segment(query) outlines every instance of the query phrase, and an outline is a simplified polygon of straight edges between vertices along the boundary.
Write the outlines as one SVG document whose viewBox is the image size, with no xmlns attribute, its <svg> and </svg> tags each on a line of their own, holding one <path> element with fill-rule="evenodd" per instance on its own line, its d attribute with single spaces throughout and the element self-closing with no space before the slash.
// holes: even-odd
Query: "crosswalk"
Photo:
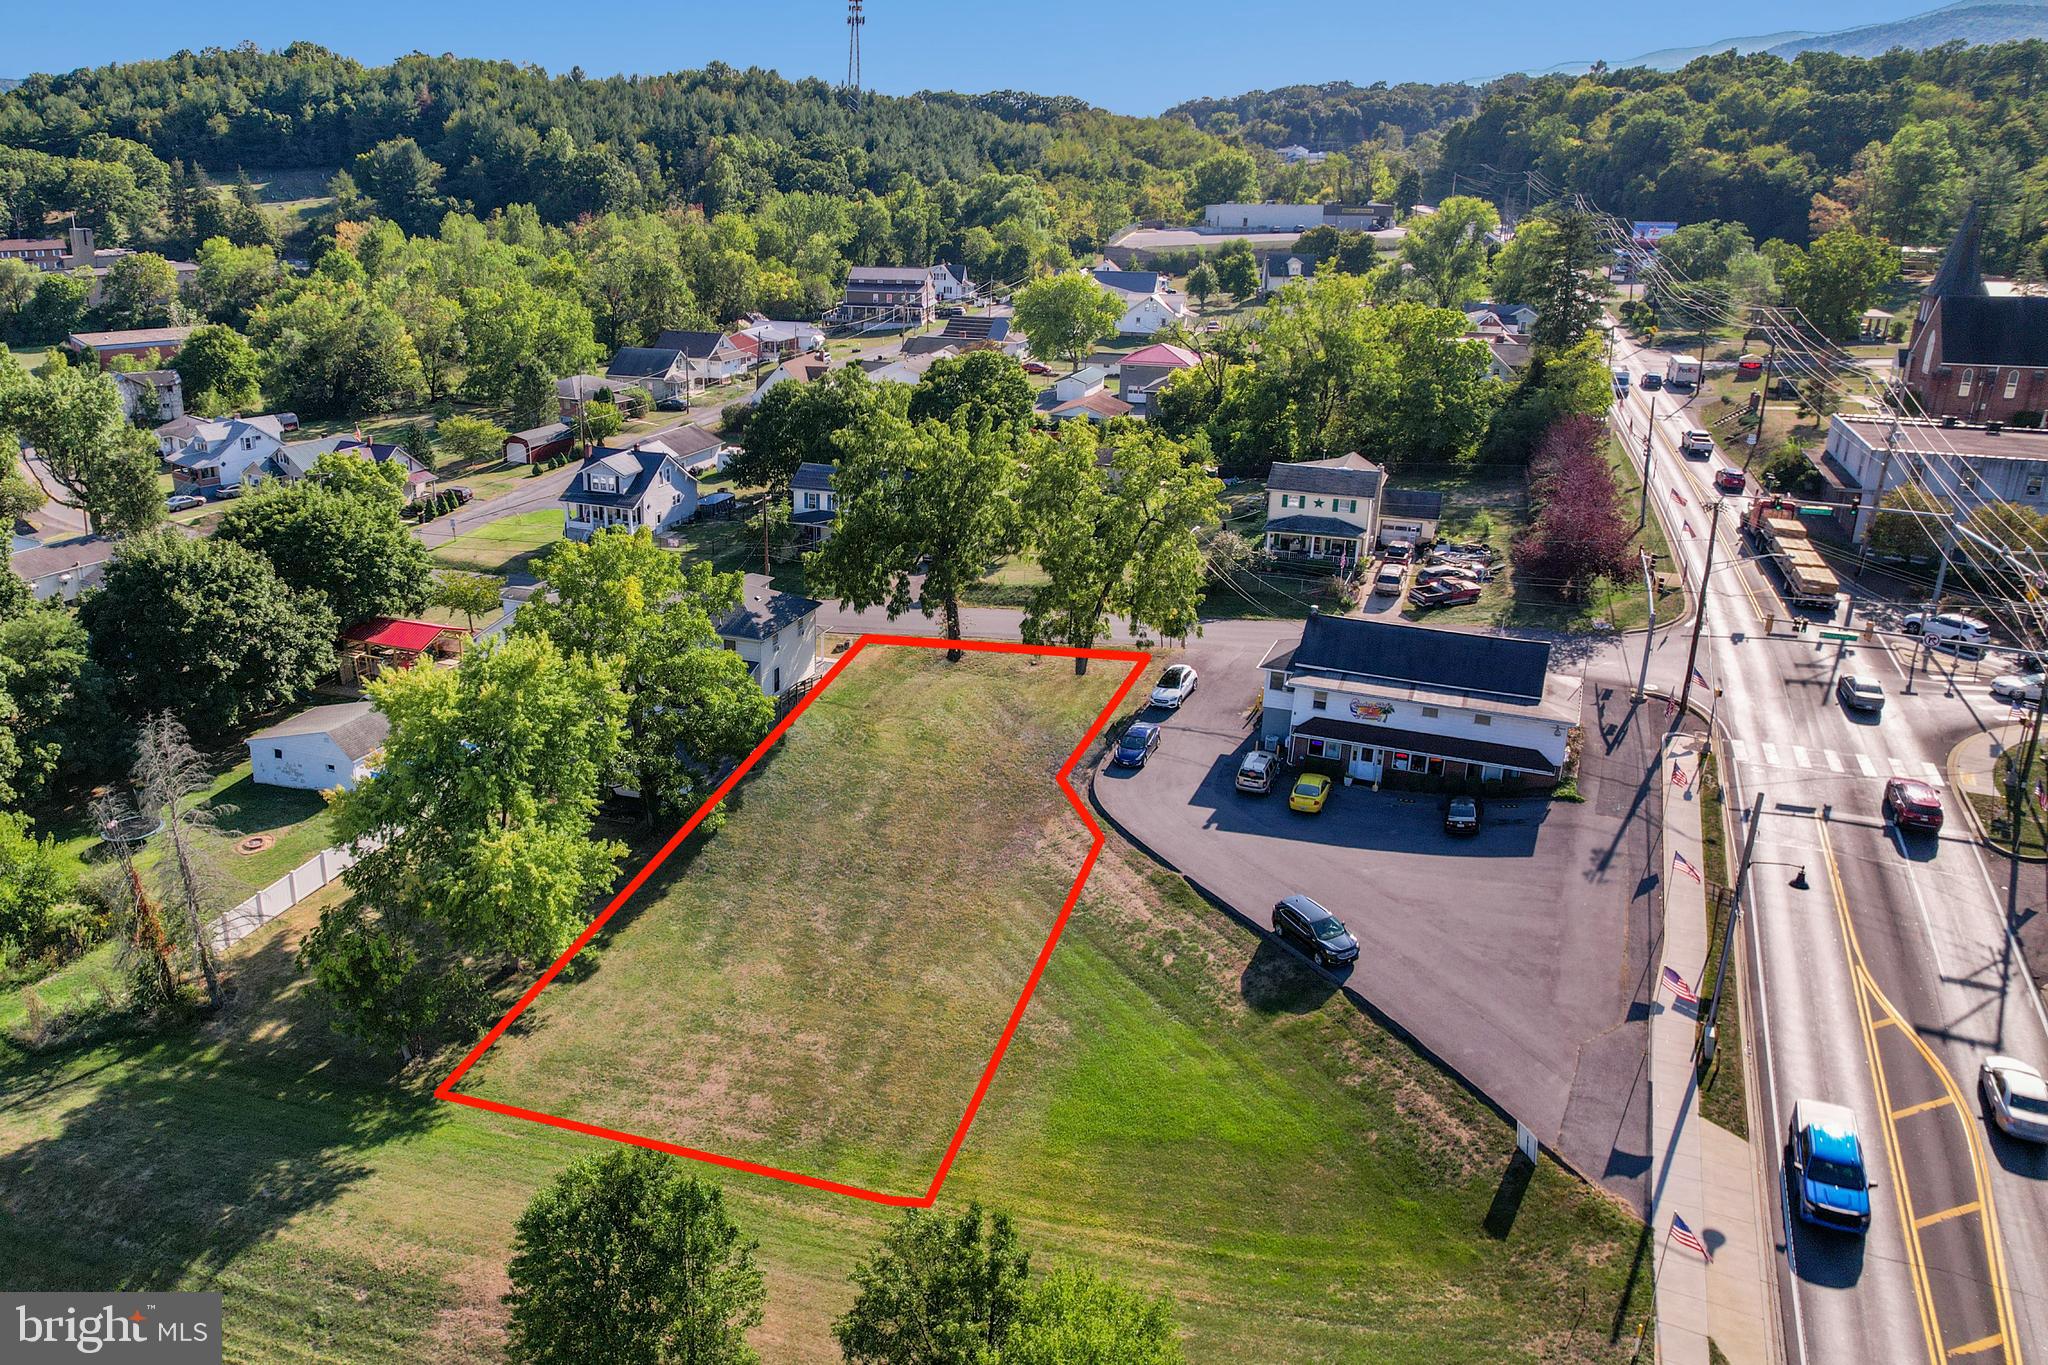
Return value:
<svg viewBox="0 0 2048 1365">
<path fill-rule="evenodd" d="M 1894 755 L 1881 755 L 1875 759 L 1865 752 L 1842 754 L 1830 749 L 1811 750 L 1802 746 L 1789 746 L 1789 751 L 1773 743 L 1728 739 L 1722 745 L 1737 764 L 1782 769 L 1824 770 L 1841 775 L 1853 769 L 1868 778 L 1900 776 L 1921 778 L 1935 784 L 1942 784 L 1943 776 L 1935 764 L 1922 760 L 1913 760 Z"/>
</svg>

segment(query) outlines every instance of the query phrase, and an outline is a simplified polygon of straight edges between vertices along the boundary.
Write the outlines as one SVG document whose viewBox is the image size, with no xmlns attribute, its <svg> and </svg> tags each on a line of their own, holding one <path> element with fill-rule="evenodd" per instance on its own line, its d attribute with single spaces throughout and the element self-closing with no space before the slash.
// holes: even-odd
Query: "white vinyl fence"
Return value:
<svg viewBox="0 0 2048 1365">
<path fill-rule="evenodd" d="M 214 949 L 221 952 L 333 881 L 355 861 L 354 853 L 342 848 L 328 848 L 225 913 L 210 925 Z"/>
</svg>

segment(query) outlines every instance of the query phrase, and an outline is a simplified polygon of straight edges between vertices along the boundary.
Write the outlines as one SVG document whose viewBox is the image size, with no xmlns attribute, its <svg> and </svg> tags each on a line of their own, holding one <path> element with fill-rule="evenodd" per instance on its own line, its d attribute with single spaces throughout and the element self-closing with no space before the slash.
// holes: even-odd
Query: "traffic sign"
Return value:
<svg viewBox="0 0 2048 1365">
<path fill-rule="evenodd" d="M 1837 511 L 1836 507 L 1825 505 L 1802 505 L 1797 510 L 1797 515 L 1801 517 L 1814 518 L 1833 517 Z"/>
<path fill-rule="evenodd" d="M 1821 640 L 1847 643 L 1856 641 L 1859 637 L 1855 632 L 1835 631 L 1822 630 L 1819 634 Z"/>
</svg>

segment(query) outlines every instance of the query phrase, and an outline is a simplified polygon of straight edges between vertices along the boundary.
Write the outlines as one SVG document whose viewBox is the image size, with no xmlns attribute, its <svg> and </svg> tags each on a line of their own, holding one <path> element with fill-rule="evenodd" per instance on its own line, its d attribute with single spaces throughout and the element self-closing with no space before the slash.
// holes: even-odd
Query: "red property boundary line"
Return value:
<svg viewBox="0 0 2048 1365">
<path fill-rule="evenodd" d="M 1113 716 L 1152 657 L 1141 651 L 1052 647 L 1003 642 L 864 633 L 649 860 L 433 1091 L 437 1099 L 590 1136 L 613 1140 L 879 1204 L 900 1207 L 931 1207 L 937 1198 L 1103 846 L 1105 834 L 1070 782 L 1070 773 Z M 872 645 L 1130 663 L 1129 672 L 1056 774 L 1056 782 L 1090 834 L 1090 845 L 932 1179 L 922 1195 L 892 1194 L 459 1092 L 454 1087 L 590 941 L 858 655 Z"/>
</svg>

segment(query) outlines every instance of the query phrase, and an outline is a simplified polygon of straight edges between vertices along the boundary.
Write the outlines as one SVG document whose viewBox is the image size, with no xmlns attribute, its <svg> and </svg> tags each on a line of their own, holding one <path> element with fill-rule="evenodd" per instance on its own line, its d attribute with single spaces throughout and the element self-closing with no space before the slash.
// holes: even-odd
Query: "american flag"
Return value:
<svg viewBox="0 0 2048 1365">
<path fill-rule="evenodd" d="M 1681 1217 L 1674 1213 L 1672 1219 L 1670 1234 L 1673 1240 L 1701 1255 L 1704 1260 L 1711 1262 L 1711 1254 L 1703 1240 L 1691 1230 Z"/>
<path fill-rule="evenodd" d="M 1692 677 L 1701 687 L 1710 687 L 1709 682 L 1695 666 L 1692 670 Z"/>
<path fill-rule="evenodd" d="M 1689 520 L 1682 520 L 1682 526 L 1686 535 L 1690 537 L 1696 537 L 1697 533 L 1691 525 Z"/>
<path fill-rule="evenodd" d="M 1676 870 L 1703 885 L 1703 877 L 1700 869 L 1684 857 L 1682 853 L 1674 851 L 1673 857 Z"/>
<path fill-rule="evenodd" d="M 1682 506 L 1689 505 L 1685 497 L 1675 489 L 1669 489 L 1670 495 Z"/>
<path fill-rule="evenodd" d="M 1666 965 L 1662 970 L 1661 979 L 1663 984 L 1669 986 L 1678 1000 L 1695 1005 L 1699 1002 L 1699 995 L 1672 966 Z"/>
<path fill-rule="evenodd" d="M 1671 784 L 1684 789 L 1688 784 L 1688 779 L 1682 767 L 1676 761 L 1672 770 Z"/>
</svg>

